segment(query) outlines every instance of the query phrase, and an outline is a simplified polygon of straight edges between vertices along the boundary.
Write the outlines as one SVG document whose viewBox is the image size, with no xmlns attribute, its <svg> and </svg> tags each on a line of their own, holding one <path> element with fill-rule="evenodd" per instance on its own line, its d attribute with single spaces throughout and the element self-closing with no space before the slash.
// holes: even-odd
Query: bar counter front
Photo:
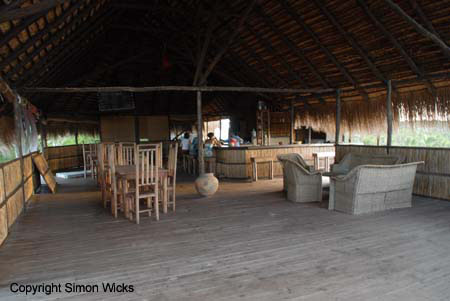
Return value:
<svg viewBox="0 0 450 301">
<path fill-rule="evenodd" d="M 309 165 L 313 165 L 314 161 L 313 157 L 313 153 L 326 152 L 334 152 L 336 147 L 332 144 L 294 144 L 290 145 L 258 146 L 250 145 L 246 145 L 239 147 L 229 147 L 215 148 L 216 164 L 216 175 L 221 178 L 240 179 L 248 179 L 252 177 L 252 168 L 251 157 L 262 158 L 273 158 L 273 172 L 274 176 L 282 176 L 282 171 L 280 163 L 277 159 L 278 154 L 297 153 L 301 155 Z M 260 163 L 258 166 L 258 175 L 261 177 L 269 177 L 269 163 Z"/>
</svg>

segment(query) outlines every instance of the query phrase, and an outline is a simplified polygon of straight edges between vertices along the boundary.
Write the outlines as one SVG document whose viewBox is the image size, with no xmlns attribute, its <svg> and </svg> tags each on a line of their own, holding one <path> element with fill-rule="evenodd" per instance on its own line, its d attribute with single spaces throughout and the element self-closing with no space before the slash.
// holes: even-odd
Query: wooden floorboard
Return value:
<svg viewBox="0 0 450 301">
<path fill-rule="evenodd" d="M 413 208 L 396 210 L 369 215 L 353 216 L 326 210 L 326 203 L 295 204 L 286 201 L 281 191 L 282 180 L 251 182 L 221 182 L 221 189 L 213 198 L 198 198 L 190 181 L 180 181 L 177 212 L 162 215 L 159 222 L 143 217 L 139 226 L 122 218 L 114 219 L 100 205 L 100 196 L 92 182 L 74 179 L 63 182 L 57 195 L 39 195 L 13 228 L 7 240 L 0 248 L 0 300 L 26 299 L 24 294 L 17 295 L 10 292 L 10 284 L 73 283 L 81 284 L 122 283 L 134 285 L 135 292 L 122 294 L 57 293 L 49 295 L 41 294 L 26 297 L 31 300 L 53 300 L 61 298 L 71 300 L 346 300 L 450 300 L 450 202 L 415 197 Z"/>
</svg>

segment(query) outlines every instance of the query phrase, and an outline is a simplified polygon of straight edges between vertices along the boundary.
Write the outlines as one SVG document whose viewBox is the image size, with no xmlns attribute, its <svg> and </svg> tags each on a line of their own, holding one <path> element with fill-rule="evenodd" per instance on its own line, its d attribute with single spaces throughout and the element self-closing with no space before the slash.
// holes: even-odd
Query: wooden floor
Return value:
<svg viewBox="0 0 450 301">
<path fill-rule="evenodd" d="M 413 208 L 357 217 L 327 210 L 316 204 L 296 204 L 285 201 L 281 192 L 282 182 L 278 180 L 253 183 L 222 182 L 220 191 L 212 198 L 199 199 L 188 182 L 180 185 L 177 213 L 164 214 L 159 222 L 144 217 L 139 226 L 120 218 L 115 220 L 99 206 L 99 195 L 92 186 L 84 186 L 83 180 L 71 180 L 70 184 L 62 185 L 61 194 L 40 196 L 14 227 L 11 234 L 0 250 L 0 300 L 23 300 L 26 296 L 10 293 L 9 285 L 13 282 L 24 284 L 59 283 L 96 284 L 117 282 L 134 285 L 135 292 L 122 294 L 39 294 L 28 299 L 115 300 L 338 300 L 450 300 L 450 202 L 415 197 Z"/>
</svg>

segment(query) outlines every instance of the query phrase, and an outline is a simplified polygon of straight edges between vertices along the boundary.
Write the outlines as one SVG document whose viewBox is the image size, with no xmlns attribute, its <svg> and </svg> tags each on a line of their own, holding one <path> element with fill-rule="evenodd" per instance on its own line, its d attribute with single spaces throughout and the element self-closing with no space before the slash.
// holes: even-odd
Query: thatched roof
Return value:
<svg viewBox="0 0 450 301">
<path fill-rule="evenodd" d="M 390 0 L 306 0 L 208 1 L 196 0 L 144 1 L 85 0 L 73 1 L 35 1 L 27 0 L 0 7 L 0 62 L 1 74 L 13 87 L 39 86 L 50 87 L 73 86 L 111 86 L 120 85 L 143 86 L 168 85 L 191 85 L 196 77 L 201 85 L 202 77 L 214 64 L 206 83 L 210 85 L 315 88 L 342 88 L 344 107 L 343 119 L 351 126 L 355 119 L 365 117 L 359 126 L 381 118 L 383 101 L 387 79 L 394 80 L 394 104 L 405 108 L 410 115 L 430 114 L 437 104 L 438 115 L 449 114 L 449 99 L 445 87 L 449 87 L 450 55 L 435 41 L 425 36 L 403 16 L 394 10 Z M 450 39 L 450 0 L 395 0 L 396 4 L 416 22 L 446 44 Z M 32 94 L 27 96 L 47 114 L 98 114 L 98 94 Z M 288 95 L 254 95 L 251 100 L 262 99 L 272 102 L 273 106 L 284 109 L 291 100 L 300 107 L 299 114 L 312 120 L 320 115 L 332 115 L 334 93 L 322 94 Z M 192 93 L 149 93 L 138 97 L 143 104 L 138 112 L 195 114 L 195 104 Z M 211 93 L 206 96 L 205 109 L 206 114 L 228 114 L 243 101 L 249 101 L 250 96 L 230 93 Z"/>
</svg>

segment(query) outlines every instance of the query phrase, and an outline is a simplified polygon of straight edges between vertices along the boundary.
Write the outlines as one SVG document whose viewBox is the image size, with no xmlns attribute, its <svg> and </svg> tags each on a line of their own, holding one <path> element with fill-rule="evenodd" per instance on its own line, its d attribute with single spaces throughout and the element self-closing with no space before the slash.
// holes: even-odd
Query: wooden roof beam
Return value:
<svg viewBox="0 0 450 301">
<path fill-rule="evenodd" d="M 71 20 L 71 22 L 66 22 L 63 27 L 63 28 L 59 30 L 56 34 L 50 36 L 50 38 L 42 42 L 38 47 L 34 46 L 34 49 L 32 53 L 26 56 L 23 60 L 19 61 L 17 65 L 13 67 L 10 71 L 11 77 L 20 70 L 27 64 L 37 55 L 44 49 L 48 55 L 47 46 L 53 43 L 57 40 L 64 37 L 67 38 L 76 31 L 73 27 L 85 22 L 86 18 L 90 18 L 89 17 L 91 13 L 95 13 L 96 9 L 97 8 L 87 7 L 84 10 Z"/>
<path fill-rule="evenodd" d="M 247 29 L 250 33 L 256 37 L 256 38 L 271 55 L 277 58 L 283 66 L 293 78 L 300 82 L 300 84 L 304 87 L 309 88 L 309 86 L 304 80 L 298 73 L 294 71 L 290 64 L 281 56 L 276 54 L 277 53 L 268 40 L 265 39 L 262 35 L 255 31 L 252 27 L 247 24 Z M 321 96 L 316 93 L 315 94 L 321 103 L 325 103 L 325 101 Z"/>
<path fill-rule="evenodd" d="M 41 2 L 35 3 L 30 6 L 20 8 L 16 8 L 7 10 L 0 15 L 0 23 L 8 21 L 11 21 L 24 18 L 47 11 L 55 7 L 57 5 L 71 0 L 47 0 Z"/>
<path fill-rule="evenodd" d="M 205 38 L 203 42 L 202 46 L 198 45 L 197 46 L 200 51 L 198 52 L 197 57 L 198 59 L 193 81 L 193 85 L 197 85 L 202 75 L 203 67 L 207 53 L 211 40 L 211 36 L 215 25 L 217 21 L 217 15 L 219 8 L 219 2 L 220 1 L 216 0 L 213 11 L 208 21 Z M 200 33 L 197 34 L 200 36 Z"/>
<path fill-rule="evenodd" d="M 428 19 L 417 1 L 415 0 L 410 0 L 410 3 L 413 9 L 416 11 L 420 18 L 429 30 L 435 35 L 442 40 L 441 36 L 440 35 L 436 30 L 433 25 Z"/>
<path fill-rule="evenodd" d="M 54 22 L 48 23 L 46 27 L 42 30 L 38 31 L 38 32 L 35 36 L 31 37 L 23 44 L 17 49 L 2 61 L 0 63 L 0 69 L 4 68 L 8 64 L 19 57 L 19 54 L 26 53 L 27 49 L 31 47 L 42 38 L 47 34 L 50 33 L 52 29 L 57 28 L 64 22 L 67 22 L 67 17 L 73 14 L 85 1 L 81 1 L 74 4 L 65 11 L 63 12 L 61 16 L 57 18 Z"/>
<path fill-rule="evenodd" d="M 389 39 L 396 49 L 400 52 L 404 59 L 410 67 L 415 74 L 422 78 L 426 78 L 426 77 L 423 71 L 414 61 L 409 55 L 404 48 L 400 43 L 384 26 L 375 16 L 370 10 L 365 0 L 357 0 L 357 1 L 364 12 L 380 31 L 384 34 L 385 37 Z M 428 91 L 434 96 L 436 96 L 436 89 L 428 79 L 427 83 Z"/>
<path fill-rule="evenodd" d="M 433 33 L 429 31 L 411 17 L 398 5 L 391 0 L 384 0 L 387 5 L 388 5 L 408 23 L 420 34 L 435 43 L 440 48 L 447 58 L 450 58 L 450 47 L 443 41 L 437 36 Z"/>
<path fill-rule="evenodd" d="M 218 52 L 204 72 L 199 82 L 201 85 L 205 83 L 209 75 L 220 60 L 226 52 L 236 38 L 243 26 L 247 18 L 258 0 L 252 0 L 238 21 L 237 27 L 234 30 L 226 42 Z"/>
<path fill-rule="evenodd" d="M 295 45 L 295 43 L 277 28 L 274 23 L 271 17 L 266 15 L 258 5 L 257 12 L 261 18 L 265 23 L 282 41 L 299 59 L 305 63 L 311 72 L 321 83 L 324 88 L 330 88 L 330 86 L 323 76 L 318 72 L 316 67 L 311 63 L 309 59 L 307 59 L 305 55 L 301 49 Z"/>
<path fill-rule="evenodd" d="M 339 32 L 342 37 L 356 50 L 366 63 L 373 73 L 379 80 L 383 82 L 387 82 L 387 78 L 375 65 L 369 56 L 366 52 L 358 43 L 349 32 L 345 30 L 339 22 L 334 14 L 329 10 L 327 8 L 323 1 L 324 0 L 314 0 L 315 4 L 318 6 L 321 11 L 328 19 L 331 23 Z"/>
<path fill-rule="evenodd" d="M 47 70 L 50 70 L 49 66 L 53 65 L 57 62 L 62 58 L 67 59 L 67 56 L 73 53 L 73 49 L 78 47 L 79 43 L 84 41 L 85 37 L 89 35 L 91 32 L 95 31 L 96 27 L 88 27 L 93 24 L 96 24 L 96 26 L 100 26 L 105 19 L 111 15 L 111 11 L 105 10 L 99 13 L 94 23 L 90 22 L 82 22 L 82 20 L 76 20 L 74 25 L 78 23 L 78 25 L 70 35 L 70 36 L 62 41 L 60 41 L 58 45 L 52 49 L 52 51 L 42 58 L 29 69 L 25 70 L 23 78 L 19 80 L 18 85 L 21 85 L 26 82 L 31 78 L 35 77 L 35 75 L 41 71 L 41 69 L 44 65 L 47 66 Z M 44 73 L 36 79 L 44 79 L 43 77 Z"/>
<path fill-rule="evenodd" d="M 361 86 L 358 82 L 349 72 L 338 60 L 331 52 L 326 46 L 324 46 L 318 37 L 312 29 L 305 23 L 303 19 L 286 0 L 277 0 L 279 4 L 283 7 L 284 11 L 291 16 L 293 20 L 309 34 L 327 57 L 339 70 L 344 76 L 359 92 L 364 99 L 368 102 L 368 97 L 367 93 Z"/>
</svg>

